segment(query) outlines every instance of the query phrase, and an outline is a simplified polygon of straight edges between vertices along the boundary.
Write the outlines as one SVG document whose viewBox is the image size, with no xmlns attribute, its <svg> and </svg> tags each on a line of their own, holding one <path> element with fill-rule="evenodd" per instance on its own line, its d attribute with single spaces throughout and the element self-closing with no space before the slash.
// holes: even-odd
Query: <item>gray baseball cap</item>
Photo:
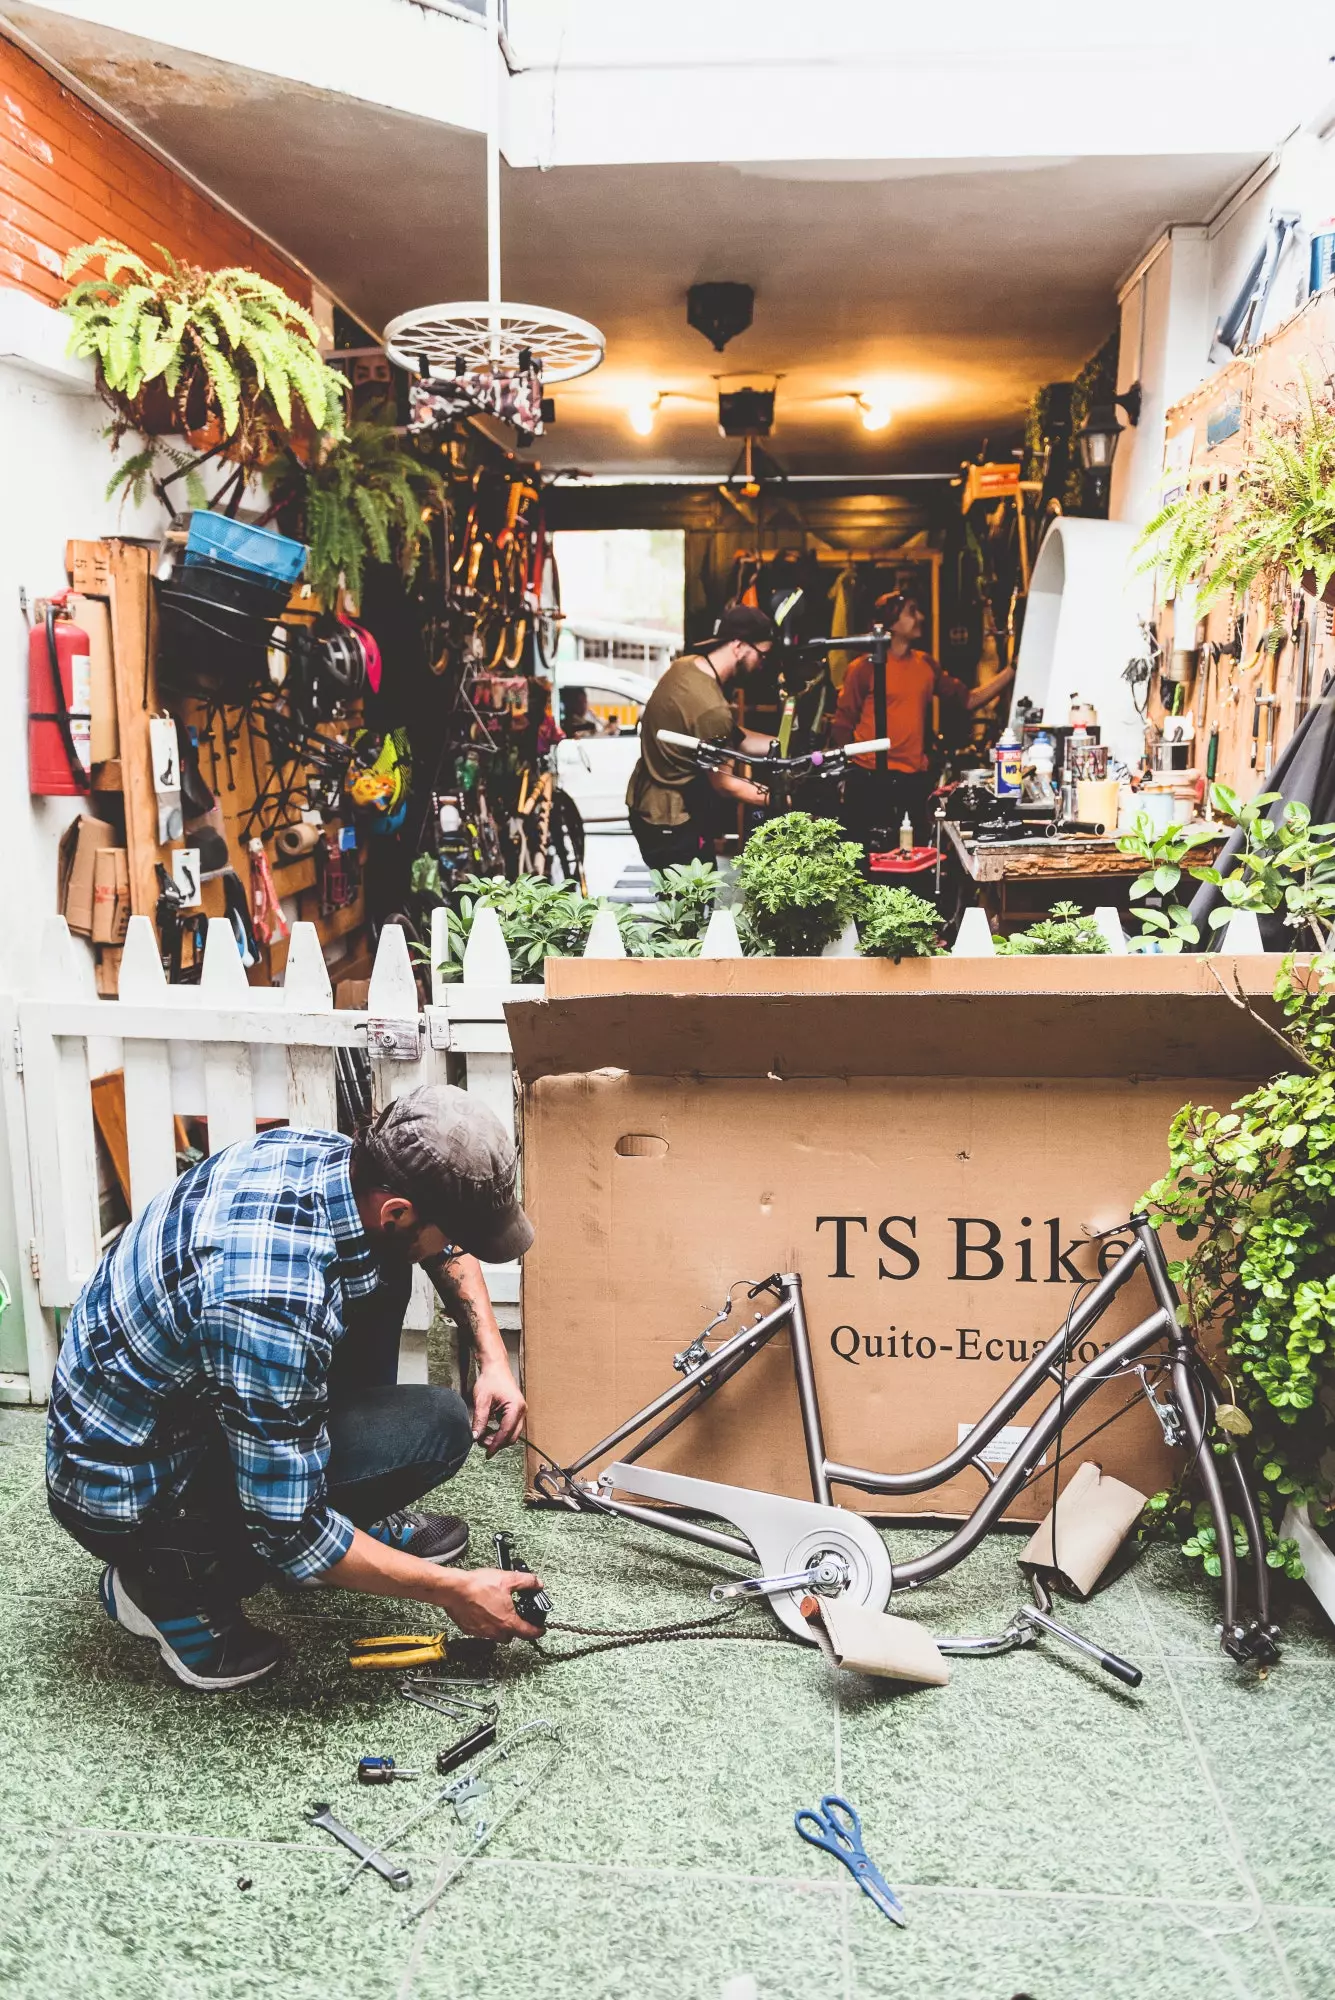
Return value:
<svg viewBox="0 0 1335 2000">
<path fill-rule="evenodd" d="M 444 1084 L 415 1088 L 385 1107 L 360 1141 L 365 1167 L 379 1185 L 411 1198 L 421 1219 L 440 1228 L 453 1244 L 489 1263 L 522 1256 L 532 1244 L 534 1231 L 516 1196 L 516 1152 L 497 1116 L 463 1090 Z"/>
</svg>

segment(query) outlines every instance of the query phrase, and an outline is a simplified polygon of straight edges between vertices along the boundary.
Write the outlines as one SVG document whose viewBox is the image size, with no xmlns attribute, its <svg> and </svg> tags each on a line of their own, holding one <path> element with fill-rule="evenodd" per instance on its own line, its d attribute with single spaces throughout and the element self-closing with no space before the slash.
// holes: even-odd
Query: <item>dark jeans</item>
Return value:
<svg viewBox="0 0 1335 2000">
<path fill-rule="evenodd" d="M 335 1351 L 329 1377 L 327 1494 L 331 1505 L 363 1529 L 390 1511 L 407 1506 L 460 1470 L 472 1444 L 470 1414 L 460 1395 L 445 1386 L 397 1384 L 398 1347 L 410 1288 L 410 1272 L 387 1271 L 375 1293 L 349 1304 L 347 1332 Z M 167 1608 L 224 1610 L 274 1578 L 251 1545 L 222 1432 L 210 1414 L 201 1426 L 198 1461 L 174 1510 L 148 1519 L 132 1529 L 97 1527 L 52 1499 L 51 1513 L 81 1545 L 102 1562 L 128 1566 L 152 1600 L 143 1606 L 150 1614 Z"/>
<path fill-rule="evenodd" d="M 900 826 L 906 811 L 913 826 L 916 844 L 924 842 L 930 835 L 928 804 L 933 785 L 930 773 L 913 773 L 891 770 L 881 773 L 851 765 L 846 774 L 842 818 L 850 835 L 861 842 L 868 852 L 893 850 L 898 844 Z"/>
<path fill-rule="evenodd" d="M 684 865 L 697 858 L 713 859 L 713 842 L 693 819 L 673 827 L 657 826 L 632 811 L 629 816 L 630 826 L 645 864 L 652 870 L 660 870 L 676 865 Z"/>
</svg>

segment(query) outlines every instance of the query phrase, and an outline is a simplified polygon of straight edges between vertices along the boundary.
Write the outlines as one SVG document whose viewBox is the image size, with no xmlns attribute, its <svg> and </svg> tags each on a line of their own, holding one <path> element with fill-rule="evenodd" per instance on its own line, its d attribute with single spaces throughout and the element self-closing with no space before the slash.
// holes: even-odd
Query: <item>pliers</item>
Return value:
<svg viewBox="0 0 1335 2000">
<path fill-rule="evenodd" d="M 392 1670 L 445 1663 L 447 1658 L 448 1634 L 441 1632 L 431 1635 L 403 1633 L 366 1637 L 353 1642 L 348 1658 L 348 1665 L 354 1669 Z"/>
</svg>

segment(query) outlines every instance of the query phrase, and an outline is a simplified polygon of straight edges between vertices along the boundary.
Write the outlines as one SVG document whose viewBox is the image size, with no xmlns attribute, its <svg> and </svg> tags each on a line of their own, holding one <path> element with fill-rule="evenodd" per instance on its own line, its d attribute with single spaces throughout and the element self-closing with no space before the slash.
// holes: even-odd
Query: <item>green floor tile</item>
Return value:
<svg viewBox="0 0 1335 2000">
<path fill-rule="evenodd" d="M 718 2000 L 726 1982 L 751 1974 L 761 2000 L 815 2000 L 815 1995 L 843 1995 L 840 1895 L 828 1885 L 750 1882 L 701 1874 L 686 1876 L 591 1867 L 479 1865 L 456 1885 L 425 1927 L 413 1959 L 410 2000 L 469 2000 L 490 1989 L 510 2000 L 548 2000 L 557 1984 L 590 2000 Z"/>
<path fill-rule="evenodd" d="M 1261 1926 L 1234 1936 L 1211 1938 L 1203 1930 L 1238 1930 L 1249 1918 L 1222 1911 L 1041 1896 L 969 1896 L 951 1891 L 909 1891 L 904 1895 L 909 1927 L 895 1932 L 861 1897 L 849 1920 L 850 2000 L 1009 2000 L 1012 1994 L 1032 1995 L 1034 2000 L 1198 2000 L 1207 1993 L 1242 2000 L 1278 2000 L 1285 1990 L 1273 1945 Z"/>
<path fill-rule="evenodd" d="M 834 1697 L 830 1672 L 815 1652 L 788 1646 L 717 1643 L 645 1647 L 529 1674 L 504 1695 L 507 1724 L 547 1715 L 562 1729 L 569 1753 L 544 1789 L 497 1838 L 499 1853 L 537 1858 L 565 1851 L 572 1831 L 597 1823 L 617 1860 L 627 1866 L 717 1867 L 747 1873 L 811 1874 L 811 1851 L 787 1836 L 793 1812 L 832 1786 L 835 1772 Z"/>
<path fill-rule="evenodd" d="M 183 1842 L 136 1836 L 82 1836 L 26 1841 L 0 1859 L 7 1911 L 0 1923 L 0 1988 L 9 2000 L 251 2000 L 280 1994 L 287 2000 L 387 2000 L 398 1992 L 412 1939 L 398 1921 L 406 1898 L 374 1883 L 337 1895 L 346 1867 L 332 1843 L 328 1852 L 231 1841 Z"/>
<path fill-rule="evenodd" d="M 1281 1909 L 1269 1913 L 1269 1921 L 1286 1966 L 1294 2000 L 1330 2000 L 1335 1983 L 1335 1912 Z"/>
<path fill-rule="evenodd" d="M 1173 1546 L 1157 1546 L 1147 1551 L 1135 1576 L 1144 1586 L 1142 1597 L 1165 1651 L 1172 1657 L 1228 1662 L 1219 1644 L 1217 1628 L 1221 1615 L 1218 1583 L 1203 1576 L 1198 1565 L 1187 1561 Z M 1284 1658 L 1335 1666 L 1335 1629 L 1304 1582 L 1272 1581 L 1275 1615 L 1282 1628 L 1281 1649 Z M 1247 1570 L 1244 1566 L 1243 1609 L 1250 1615 L 1251 1598 L 1246 1591 Z"/>
<path fill-rule="evenodd" d="M 1059 1648 L 956 1662 L 950 1687 L 886 1696 L 848 1678 L 841 1685 L 842 1788 L 863 1814 L 868 1834 L 903 1878 L 919 1882 L 1021 1889 L 1039 1886 L 1074 1891 L 1117 1890 L 1151 1896 L 1169 1886 L 1213 1893 L 1231 1877 L 1225 1833 L 1163 1677 L 1131 1693 Z"/>
<path fill-rule="evenodd" d="M 1086 1605 L 1064 1604 L 1059 1616 L 1144 1667 L 1145 1686 L 1133 1695 L 1052 1645 L 999 1660 L 958 1661 L 948 1690 L 887 1691 L 831 1674 L 813 1650 L 727 1641 L 638 1647 L 559 1665 L 520 1645 L 499 1656 L 502 1733 L 542 1715 L 557 1721 L 568 1749 L 558 1772 L 498 1834 L 415 1942 L 389 1892 L 369 1881 L 334 1899 L 347 1864 L 300 1815 L 318 1795 L 358 1830 L 381 1838 L 421 1793 L 357 1787 L 355 1757 L 384 1750 L 427 1771 L 454 1725 L 401 1701 L 393 1677 L 354 1677 L 345 1655 L 355 1634 L 441 1627 L 433 1612 L 336 1593 L 262 1594 L 250 1608 L 291 1647 L 280 1678 L 226 1698 L 190 1696 L 165 1678 L 153 1649 L 110 1626 L 95 1601 L 96 1566 L 49 1520 L 42 1485 L 42 1413 L 0 1411 L 0 1988 L 20 2000 L 410 2000 L 444 2000 L 489 1989 L 519 2000 L 567 1983 L 586 2000 L 717 2000 L 727 1979 L 752 1972 L 761 2000 L 1011 2000 L 1176 2000 L 1206 1992 L 1280 2000 L 1327 2000 L 1335 1920 L 1325 1866 L 1331 1633 L 1300 1592 L 1289 1618 L 1291 1672 L 1244 1676 L 1215 1656 L 1216 1596 L 1171 1550 L 1157 1550 Z M 710 1585 L 746 1566 L 638 1528 L 522 1505 L 518 1454 L 491 1465 L 477 1453 L 438 1503 L 470 1518 L 475 1562 L 505 1526 L 550 1587 L 558 1625 L 635 1627 L 710 1615 Z M 938 1632 L 999 1631 L 1025 1596 L 1015 1536 L 994 1536 L 956 1570 L 895 1606 Z M 792 1810 L 839 1784 L 863 1811 L 869 1847 L 906 1898 L 911 1929 L 893 1932 L 791 1828 Z M 1231 1832 L 1264 1895 L 1286 1905 L 1239 1938 L 1211 1941 L 1199 1927 L 1240 1928 L 1252 1913 L 1238 1884 Z M 458 1835 L 444 1814 L 412 1845 L 421 1884 Z M 939 1531 L 892 1526 L 886 1536 L 900 1560 L 939 1539 Z M 1179 1910 L 1158 1899 L 1193 1895 L 1237 1909 Z M 748 1606 L 737 1629 L 775 1633 L 771 1614 Z M 1204 1744 L 1217 1796 L 1201 1771 L 1184 1713 Z M 554 1629 L 549 1653 L 584 1643 Z"/>
<path fill-rule="evenodd" d="M 1331 1865 L 1332 1718 L 1335 1714 L 1335 1683 L 1328 1674 L 1297 1669 L 1286 1675 L 1281 1665 L 1266 1677 L 1239 1684 L 1222 1680 L 1213 1667 L 1173 1664 L 1173 1680 L 1251 1872 L 1264 1900 L 1335 1907 L 1335 1872 Z M 1335 1971 L 1328 1990 L 1335 1993 Z"/>
</svg>

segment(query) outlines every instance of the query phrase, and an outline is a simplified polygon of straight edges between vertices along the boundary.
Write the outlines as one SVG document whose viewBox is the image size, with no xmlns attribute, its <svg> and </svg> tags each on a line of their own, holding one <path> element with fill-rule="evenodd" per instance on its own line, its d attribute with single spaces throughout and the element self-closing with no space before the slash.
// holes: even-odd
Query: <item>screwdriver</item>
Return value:
<svg viewBox="0 0 1335 2000">
<path fill-rule="evenodd" d="M 398 1769 L 393 1756 L 374 1756 L 368 1755 L 360 1758 L 357 1765 L 357 1780 L 363 1784 L 388 1784 L 397 1779 L 406 1780 L 416 1780 L 420 1774 L 415 1770 Z"/>
</svg>

